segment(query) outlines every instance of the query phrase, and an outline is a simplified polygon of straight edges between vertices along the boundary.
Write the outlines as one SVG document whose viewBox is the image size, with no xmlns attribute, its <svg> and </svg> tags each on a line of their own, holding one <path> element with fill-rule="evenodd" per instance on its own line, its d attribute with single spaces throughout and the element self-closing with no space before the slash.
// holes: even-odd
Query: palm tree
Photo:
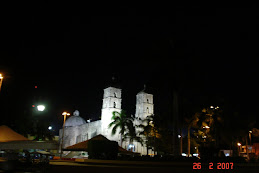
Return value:
<svg viewBox="0 0 259 173">
<path fill-rule="evenodd" d="M 190 130 L 192 127 L 198 130 L 197 131 L 195 134 L 195 136 L 199 136 L 203 137 L 206 136 L 199 142 L 202 142 L 204 144 L 210 142 L 215 141 L 216 146 L 218 145 L 219 127 L 219 126 L 223 121 L 220 115 L 221 114 L 221 110 L 218 109 L 218 107 L 214 108 L 215 107 L 205 108 L 200 112 L 195 113 L 190 119 L 186 119 L 186 121 L 188 125 L 188 157 L 190 154 L 190 145 L 191 141 L 190 136 Z"/>
<path fill-rule="evenodd" d="M 185 121 L 186 119 L 188 130 L 188 138 L 187 136 L 188 140 L 188 158 L 190 155 L 191 142 L 190 131 L 191 127 L 197 127 L 197 124 L 199 120 L 199 114 L 197 113 L 195 114 L 189 119 L 186 118 Z"/>
<path fill-rule="evenodd" d="M 139 137 L 136 132 L 135 125 L 134 127 L 133 122 L 130 122 L 128 127 L 127 128 L 125 135 L 124 133 L 123 141 L 126 141 L 124 140 L 129 139 L 129 142 L 132 143 L 134 141 L 140 142 L 142 144 L 143 141 L 142 138 Z"/>
<path fill-rule="evenodd" d="M 159 132 L 158 133 L 158 129 L 155 125 L 155 122 L 154 115 L 149 115 L 151 116 L 147 116 L 146 119 L 144 119 L 142 124 L 141 124 L 138 126 L 144 130 L 140 132 L 140 135 L 145 136 L 145 141 L 147 148 L 147 155 L 148 153 L 148 148 L 150 147 L 154 147 L 155 149 L 156 145 L 156 139 L 160 138 L 161 136 Z"/>
<path fill-rule="evenodd" d="M 125 136 L 125 132 L 130 132 L 130 134 L 132 134 L 131 130 L 133 130 L 133 117 L 131 116 L 127 116 L 125 111 L 123 109 L 120 113 L 116 111 L 112 112 L 113 115 L 112 118 L 113 121 L 110 123 L 108 127 L 111 128 L 112 126 L 112 135 L 115 135 L 118 129 L 121 137 L 121 147 L 122 145 L 123 137 Z"/>
</svg>

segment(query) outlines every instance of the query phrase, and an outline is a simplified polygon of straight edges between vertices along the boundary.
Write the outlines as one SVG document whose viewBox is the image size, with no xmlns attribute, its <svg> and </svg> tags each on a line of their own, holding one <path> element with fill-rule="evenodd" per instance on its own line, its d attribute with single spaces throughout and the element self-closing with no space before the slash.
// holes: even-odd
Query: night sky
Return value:
<svg viewBox="0 0 259 173">
<path fill-rule="evenodd" d="M 50 119 L 53 125 L 59 128 L 62 124 L 61 112 L 66 111 L 72 112 L 77 108 L 80 112 L 80 116 L 86 119 L 90 118 L 94 120 L 99 119 L 101 112 L 103 90 L 111 81 L 112 76 L 116 76 L 122 88 L 122 106 L 130 115 L 135 113 L 136 95 L 146 84 L 148 90 L 154 94 L 155 115 L 167 117 L 171 110 L 172 104 L 172 94 L 175 89 L 179 94 L 180 116 L 190 116 L 194 111 L 210 105 L 220 106 L 225 112 L 225 116 L 239 115 L 235 118 L 247 117 L 255 120 L 258 114 L 258 63 L 258 10 L 254 8 L 229 8 L 173 7 L 169 9 L 147 8 L 131 8 L 127 7 L 78 9 L 75 13 L 70 10 L 70 4 L 35 4 L 34 11 L 19 8 L 19 4 L 15 7 L 7 5 L 8 12 L 1 16 L 1 24 L 0 71 L 5 77 L 0 95 L 2 124 L 11 124 L 15 118 L 25 116 L 36 102 L 45 103 L 47 112 L 45 116 Z"/>
</svg>

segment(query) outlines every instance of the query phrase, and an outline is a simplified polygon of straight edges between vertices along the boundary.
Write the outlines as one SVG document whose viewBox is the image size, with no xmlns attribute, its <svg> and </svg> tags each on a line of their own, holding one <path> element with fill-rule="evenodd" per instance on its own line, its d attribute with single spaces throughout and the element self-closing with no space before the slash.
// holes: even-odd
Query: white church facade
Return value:
<svg viewBox="0 0 259 173">
<path fill-rule="evenodd" d="M 92 138 L 100 134 L 101 134 L 110 140 L 117 141 L 120 146 L 121 144 L 121 137 L 117 129 L 117 133 L 114 135 L 111 134 L 112 128 L 108 128 L 108 126 L 112 121 L 112 116 L 113 116 L 112 112 L 116 111 L 121 113 L 122 94 L 122 90 L 119 88 L 113 87 L 109 87 L 104 89 L 102 109 L 101 112 L 101 120 L 90 122 L 86 122 L 83 118 L 79 116 L 79 112 L 76 110 L 73 115 L 67 119 L 65 123 L 63 148 L 64 148 Z M 136 95 L 136 109 L 135 116 L 134 125 L 138 125 L 143 121 L 140 121 L 144 119 L 149 115 L 155 114 L 154 113 L 153 95 L 147 93 L 143 90 Z M 147 149 L 144 143 L 142 146 L 140 143 L 135 141 L 130 143 L 129 141 L 123 141 L 122 146 L 123 148 L 132 150 L 143 155 L 147 155 Z M 59 136 L 62 136 L 63 129 L 60 129 Z M 151 149 L 148 152 L 148 154 L 153 153 Z M 139 131 L 139 129 L 136 130 Z"/>
</svg>

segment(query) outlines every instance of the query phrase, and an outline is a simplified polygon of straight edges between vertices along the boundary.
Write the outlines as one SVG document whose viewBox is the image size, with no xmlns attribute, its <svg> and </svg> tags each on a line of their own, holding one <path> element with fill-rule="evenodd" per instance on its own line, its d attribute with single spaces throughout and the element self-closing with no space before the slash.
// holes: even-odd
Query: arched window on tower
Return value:
<svg viewBox="0 0 259 173">
<path fill-rule="evenodd" d="M 114 97 L 116 98 L 116 93 L 114 93 Z"/>
<path fill-rule="evenodd" d="M 114 108 L 116 108 L 116 103 L 114 101 Z"/>
<path fill-rule="evenodd" d="M 147 113 L 149 113 L 149 108 L 147 106 Z"/>
<path fill-rule="evenodd" d="M 149 100 L 147 98 L 147 103 L 149 103 Z"/>
</svg>

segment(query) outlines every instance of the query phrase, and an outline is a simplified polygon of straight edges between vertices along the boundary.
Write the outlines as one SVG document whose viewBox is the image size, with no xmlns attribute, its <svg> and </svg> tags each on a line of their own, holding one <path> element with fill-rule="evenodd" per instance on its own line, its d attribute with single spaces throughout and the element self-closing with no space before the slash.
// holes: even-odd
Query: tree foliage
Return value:
<svg viewBox="0 0 259 173">
<path fill-rule="evenodd" d="M 139 135 L 143 137 L 143 142 L 144 140 L 147 147 L 148 148 L 152 148 L 156 151 L 160 150 L 162 145 L 163 145 L 162 136 L 161 134 L 162 130 L 163 129 L 159 128 L 158 122 L 159 122 L 157 118 L 156 119 L 154 115 L 149 115 L 151 116 L 147 116 L 143 121 L 142 119 L 142 123 L 138 126 L 141 130 L 139 134 Z"/>
<path fill-rule="evenodd" d="M 220 126 L 223 122 L 221 115 L 222 110 L 219 109 L 219 107 L 212 107 L 212 106 L 208 108 L 203 108 L 202 111 L 195 113 L 191 118 L 187 119 L 186 120 L 188 128 L 192 128 L 194 129 L 194 133 L 193 134 L 197 143 L 200 144 L 213 144 L 217 145 L 219 140 L 219 130 Z"/>
<path fill-rule="evenodd" d="M 134 120 L 133 116 L 127 116 L 126 112 L 123 109 L 121 112 L 117 112 L 117 111 L 112 112 L 113 116 L 112 117 L 112 121 L 109 125 L 108 128 L 112 128 L 112 135 L 115 135 L 117 131 L 118 129 L 121 136 L 121 146 L 124 139 L 125 141 L 127 137 L 128 138 L 132 141 L 136 136 L 136 134 L 135 129 L 133 125 L 133 120 Z"/>
</svg>

